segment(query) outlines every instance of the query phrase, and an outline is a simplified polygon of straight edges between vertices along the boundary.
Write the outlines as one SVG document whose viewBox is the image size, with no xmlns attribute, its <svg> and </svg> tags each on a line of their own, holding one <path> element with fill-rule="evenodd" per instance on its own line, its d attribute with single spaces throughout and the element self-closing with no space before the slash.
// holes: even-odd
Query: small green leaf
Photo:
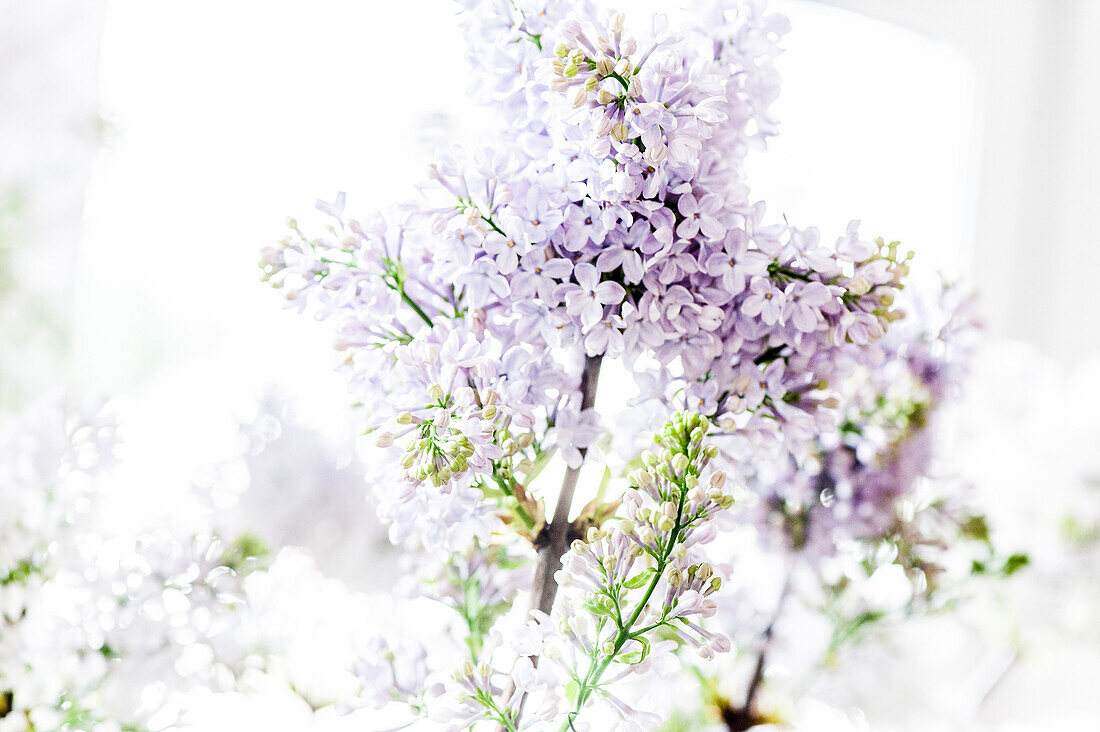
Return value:
<svg viewBox="0 0 1100 732">
<path fill-rule="evenodd" d="M 990 535 L 988 523 L 985 517 L 981 515 L 970 516 L 960 527 L 963 534 L 972 539 L 988 544 L 990 540 Z"/>
<path fill-rule="evenodd" d="M 647 569 L 629 578 L 623 582 L 623 587 L 627 589 L 639 589 L 648 583 L 653 573 L 653 569 Z"/>
<path fill-rule="evenodd" d="M 611 477 L 611 472 L 609 467 L 605 467 L 605 469 L 600 483 L 597 490 L 596 499 L 598 502 L 602 502 L 610 483 Z"/>
<path fill-rule="evenodd" d="M 569 682 L 566 688 L 565 693 L 567 700 L 571 703 L 576 701 L 579 690 L 579 684 L 575 679 Z"/>
<path fill-rule="evenodd" d="M 1017 553 L 1008 557 L 1005 561 L 1002 572 L 1006 576 L 1010 576 L 1021 569 L 1027 566 L 1030 562 L 1029 555 L 1021 553 Z"/>
</svg>

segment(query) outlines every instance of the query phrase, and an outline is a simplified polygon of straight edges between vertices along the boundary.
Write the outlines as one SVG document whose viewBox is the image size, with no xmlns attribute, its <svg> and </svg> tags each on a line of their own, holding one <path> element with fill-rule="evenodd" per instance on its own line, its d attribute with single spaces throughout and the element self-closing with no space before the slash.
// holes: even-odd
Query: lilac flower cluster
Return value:
<svg viewBox="0 0 1100 732">
<path fill-rule="evenodd" d="M 881 343 L 884 360 L 874 368 L 857 369 L 841 385 L 840 429 L 817 435 L 813 452 L 802 462 L 793 458 L 760 467 L 750 487 L 761 497 L 761 521 L 781 530 L 782 542 L 797 550 L 813 545 L 812 556 L 830 556 L 843 541 L 876 541 L 896 529 L 901 521 L 913 522 L 913 513 L 922 505 L 938 501 L 942 497 L 925 494 L 935 476 L 935 420 L 938 412 L 949 402 L 965 372 L 976 328 L 970 300 L 951 287 L 941 290 L 934 302 L 911 295 L 903 301 L 910 313 Z"/>
<path fill-rule="evenodd" d="M 115 423 L 97 407 L 71 406 L 57 399 L 31 405 L 0 432 L 0 494 L 6 507 L 0 522 L 0 712 L 7 729 L 62 730 L 101 724 L 140 730 L 154 714 L 166 721 L 170 695 L 195 687 L 225 689 L 261 649 L 246 630 L 244 576 L 256 566 L 246 544 L 229 544 L 214 536 L 182 534 L 162 530 L 135 535 L 113 531 L 106 515 L 113 497 L 109 484 L 115 439 Z"/>
<path fill-rule="evenodd" d="M 459 699 L 464 702 L 449 728 L 462 729 L 479 720 L 497 721 L 509 729 L 543 725 L 562 717 L 562 730 L 569 728 L 594 697 L 603 700 L 629 728 L 644 718 L 608 687 L 614 682 L 651 671 L 659 658 L 681 643 L 696 650 L 704 659 L 731 649 L 728 638 L 704 627 L 702 621 L 715 613 L 718 604 L 712 596 L 723 584 L 701 552 L 704 545 L 714 538 L 716 519 L 734 503 L 726 488 L 726 475 L 712 466 L 718 450 L 703 443 L 711 424 L 705 417 L 685 412 L 676 414 L 657 437 L 658 451 L 643 454 L 643 466 L 631 473 L 632 486 L 623 497 L 624 517 L 607 526 L 590 528 L 584 538 L 575 540 L 555 578 L 564 594 L 549 618 L 536 615 L 527 634 L 518 634 L 514 647 L 520 655 L 511 672 L 513 692 L 505 699 L 501 694 L 505 687 L 491 664 L 467 665 L 457 673 Z M 542 652 L 555 666 L 534 671 L 523 652 Z M 522 717 L 525 684 L 542 703 Z M 674 641 L 655 641 L 658 631 L 666 632 Z M 566 700 L 564 716 L 560 702 Z"/>
<path fill-rule="evenodd" d="M 498 618 L 510 609 L 517 595 L 531 586 L 532 578 L 531 563 L 528 556 L 510 554 L 505 546 L 497 544 L 486 547 L 475 546 L 464 552 L 453 554 L 441 562 L 429 556 L 419 555 L 419 568 L 410 576 L 405 593 L 411 596 L 426 596 L 438 601 L 455 611 L 462 622 L 461 632 L 472 659 L 479 660 L 486 637 Z"/>
<path fill-rule="evenodd" d="M 758 723 L 763 719 L 758 697 L 769 652 L 794 653 L 773 641 L 777 623 L 793 612 L 809 610 L 823 621 L 828 635 L 810 644 L 824 646 L 824 664 L 833 664 L 841 646 L 859 640 L 873 624 L 944 606 L 957 597 L 958 579 L 970 572 L 960 539 L 977 539 L 988 544 L 988 528 L 983 517 L 965 504 L 966 489 L 939 468 L 937 423 L 956 394 L 972 350 L 976 328 L 971 299 L 954 287 L 946 287 L 930 296 L 909 289 L 898 302 L 908 313 L 881 342 L 883 361 L 872 368 L 857 368 L 838 386 L 840 423 L 837 430 L 817 434 L 808 453 L 801 456 L 779 450 L 740 463 L 740 473 L 747 477 L 748 508 L 743 515 L 760 541 L 747 545 L 730 541 L 712 551 L 716 559 L 732 562 L 735 569 L 746 564 L 776 565 L 782 586 L 777 597 L 750 582 L 737 584 L 714 622 L 757 664 L 747 691 L 725 691 L 721 698 L 735 700 L 725 712 Z M 816 673 L 815 658 L 801 653 L 784 658 L 785 666 L 801 666 L 807 678 Z M 730 679 L 742 678 L 744 670 L 728 665 L 713 682 L 728 688 Z"/>
<path fill-rule="evenodd" d="M 355 393 L 365 407 L 378 447 L 386 451 L 378 460 L 379 513 L 391 526 L 391 537 L 396 543 L 412 538 L 445 551 L 463 551 L 475 539 L 486 539 L 492 524 L 491 506 L 484 501 L 487 483 L 513 496 L 517 473 L 530 469 L 543 450 L 564 439 L 566 449 L 595 438 L 590 415 L 581 415 L 566 374 L 551 357 L 547 347 L 513 314 L 472 307 L 472 302 L 483 304 L 474 288 L 457 287 L 448 277 L 435 277 L 428 266 L 434 257 L 430 232 L 406 224 L 390 227 L 378 216 L 368 225 L 337 223 L 345 238 L 338 246 L 324 239 L 288 241 L 264 254 L 269 278 L 296 302 L 316 301 L 320 314 L 339 313 L 340 348 L 345 351 Z"/>
<path fill-rule="evenodd" d="M 576 375 L 558 365 L 553 349 L 591 358 L 656 359 L 667 413 L 682 405 L 720 418 L 724 428 L 750 440 L 757 432 L 805 442 L 835 402 L 828 387 L 851 363 L 869 363 L 879 356 L 874 344 L 897 315 L 890 307 L 906 269 L 893 248 L 861 241 L 854 226 L 832 247 L 820 245 L 816 231 L 764 223 L 764 205 L 751 201 L 741 173 L 741 159 L 775 129 L 767 111 L 777 84 L 771 63 L 786 22 L 752 1 L 729 13 L 708 6 L 705 25 L 673 33 L 657 20 L 643 42 L 628 33 L 623 15 L 598 16 L 588 4 L 467 3 L 466 29 L 483 98 L 501 110 L 502 129 L 518 130 L 490 149 L 446 151 L 431 168 L 424 202 L 405 204 L 386 218 L 375 214 L 366 224 L 342 220 L 343 196 L 321 208 L 338 219 L 327 236 L 311 238 L 298 231 L 263 254 L 264 275 L 300 308 L 311 304 L 318 317 L 335 317 L 355 391 L 380 431 L 379 443 L 399 451 L 387 463 L 401 465 L 407 481 L 382 473 L 383 512 L 397 541 L 413 536 L 454 551 L 483 531 L 501 501 L 483 501 L 486 485 L 498 484 L 506 500 L 515 494 L 515 464 L 525 467 L 558 450 L 574 467 L 599 434 L 594 415 L 581 412 Z"/>
<path fill-rule="evenodd" d="M 897 325 L 909 258 L 895 242 L 863 238 L 855 221 L 831 244 L 815 229 L 771 220 L 746 185 L 743 162 L 777 130 L 769 109 L 779 87 L 773 64 L 787 22 L 758 0 L 697 3 L 686 26 L 674 30 L 659 16 L 643 29 L 586 1 L 553 4 L 539 0 L 460 0 L 475 95 L 498 112 L 499 129 L 492 147 L 441 151 L 418 199 L 360 221 L 344 218 L 344 196 L 318 206 L 335 220 L 324 235 L 305 235 L 292 220 L 290 236 L 263 253 L 264 277 L 296 306 L 335 323 L 346 370 L 380 452 L 372 479 L 392 539 L 466 567 L 439 596 L 465 618 L 468 660 L 447 684 L 456 703 L 435 718 L 462 729 L 481 721 L 513 729 L 572 723 L 593 697 L 623 711 L 623 728 L 647 725 L 606 685 L 648 669 L 658 648 L 694 649 L 704 660 L 730 648 L 730 640 L 701 622 L 715 613 L 721 572 L 698 550 L 730 525 L 728 471 L 758 495 L 757 524 L 802 549 L 827 557 L 838 540 L 880 537 L 928 463 L 919 423 L 955 377 L 937 349 Z M 497 634 L 509 599 L 484 616 L 468 589 L 505 568 L 499 557 L 528 554 L 528 545 L 538 551 L 530 621 L 505 642 Z M 610 443 L 635 470 L 620 501 L 597 496 L 574 520 L 572 501 L 583 464 Z M 613 358 L 625 365 L 638 386 L 630 418 L 617 421 L 608 439 L 594 405 L 601 364 Z M 537 479 L 554 458 L 565 463 L 558 500 Z M 638 439 L 665 421 L 660 453 L 641 453 Z M 890 386 L 905 373 L 908 393 Z"/>
<path fill-rule="evenodd" d="M 79 548 L 79 538 L 96 507 L 97 487 L 102 471 L 114 461 L 115 425 L 98 407 L 71 405 L 60 399 L 47 399 L 31 405 L 0 429 L 0 549 L 0 707 L 5 713 L 45 715 L 65 699 L 70 688 L 82 688 L 103 673 L 103 658 L 84 659 L 70 647 L 70 639 L 53 635 L 49 620 L 59 593 L 55 579 L 66 571 Z"/>
</svg>

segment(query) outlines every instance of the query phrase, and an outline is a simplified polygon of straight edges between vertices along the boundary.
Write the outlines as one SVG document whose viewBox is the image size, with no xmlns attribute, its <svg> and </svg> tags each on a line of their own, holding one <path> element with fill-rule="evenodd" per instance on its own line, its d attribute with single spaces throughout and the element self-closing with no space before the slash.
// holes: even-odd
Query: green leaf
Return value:
<svg viewBox="0 0 1100 732">
<path fill-rule="evenodd" d="M 653 573 L 653 569 L 651 568 L 643 571 L 629 578 L 623 582 L 623 587 L 627 589 L 638 589 L 646 585 L 650 579 Z"/>
<path fill-rule="evenodd" d="M 642 646 L 641 650 L 622 654 L 616 659 L 620 663 L 635 665 L 641 663 L 649 654 L 651 650 L 651 643 L 643 636 L 636 636 L 632 638 L 639 642 Z"/>
<path fill-rule="evenodd" d="M 576 701 L 579 690 L 579 683 L 575 680 L 571 680 L 567 686 L 566 685 L 565 694 L 567 699 L 570 703 L 574 703 Z"/>
<path fill-rule="evenodd" d="M 1021 569 L 1027 566 L 1030 562 L 1029 555 L 1021 553 L 1016 553 L 1008 557 L 1005 561 L 1002 572 L 1006 576 L 1010 576 Z"/>
<path fill-rule="evenodd" d="M 611 472 L 609 467 L 605 467 L 604 473 L 597 489 L 596 498 L 596 502 L 602 502 L 604 497 L 606 494 L 611 478 Z"/>
<path fill-rule="evenodd" d="M 981 515 L 974 515 L 967 519 L 960 527 L 963 535 L 975 540 L 988 544 L 990 541 L 990 533 L 987 519 Z"/>
<path fill-rule="evenodd" d="M 535 479 L 545 468 L 552 458 L 555 451 L 540 454 L 536 459 L 530 471 L 525 473 L 525 484 L 530 485 Z"/>
</svg>

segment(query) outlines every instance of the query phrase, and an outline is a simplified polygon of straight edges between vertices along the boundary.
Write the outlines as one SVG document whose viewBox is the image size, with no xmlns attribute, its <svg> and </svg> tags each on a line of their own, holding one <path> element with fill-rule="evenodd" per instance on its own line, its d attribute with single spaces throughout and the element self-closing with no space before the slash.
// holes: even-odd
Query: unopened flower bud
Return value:
<svg viewBox="0 0 1100 732">
<path fill-rule="evenodd" d="M 615 102 L 619 97 L 606 89 L 600 89 L 597 94 L 597 102 L 601 105 L 607 105 Z"/>
<path fill-rule="evenodd" d="M 584 106 L 587 100 L 587 91 L 583 85 L 575 87 L 570 91 L 569 98 L 569 102 L 573 108 L 578 108 Z"/>
<path fill-rule="evenodd" d="M 663 142 L 659 142 L 645 149 L 643 156 L 648 162 L 654 165 L 661 163 L 667 158 L 668 150 L 667 146 Z M 634 83 L 632 78 L 631 85 Z"/>
<path fill-rule="evenodd" d="M 652 475 L 644 469 L 637 469 L 630 474 L 630 479 L 638 488 L 650 488 L 654 485 L 655 481 Z"/>
<path fill-rule="evenodd" d="M 870 290 L 872 286 L 870 281 L 863 277 L 855 277 L 848 282 L 847 288 L 850 293 L 857 296 L 861 296 L 867 294 Z"/>
</svg>

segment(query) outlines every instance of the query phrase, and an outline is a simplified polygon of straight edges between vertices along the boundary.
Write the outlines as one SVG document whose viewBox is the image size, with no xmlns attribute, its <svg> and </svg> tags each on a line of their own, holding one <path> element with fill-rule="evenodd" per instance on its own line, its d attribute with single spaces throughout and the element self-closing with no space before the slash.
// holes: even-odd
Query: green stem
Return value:
<svg viewBox="0 0 1100 732">
<path fill-rule="evenodd" d="M 507 234 L 488 216 L 483 215 L 482 218 L 492 229 L 503 236 L 507 238 Z"/>
<path fill-rule="evenodd" d="M 435 327 L 431 319 L 424 311 L 406 292 L 402 283 L 398 288 L 398 291 L 403 301 L 412 308 L 421 319 L 430 327 Z"/>
<path fill-rule="evenodd" d="M 612 78 L 619 82 L 625 91 L 629 91 L 629 82 L 616 72 L 613 72 L 607 75 L 608 78 Z"/>
<path fill-rule="evenodd" d="M 651 630 L 661 625 L 661 621 L 639 631 L 631 630 L 644 611 L 662 577 L 683 526 L 683 514 L 687 491 L 686 484 L 681 484 L 675 525 L 663 550 L 658 558 L 657 569 L 644 594 L 625 624 L 621 626 L 611 652 L 597 665 L 594 660 L 578 690 L 574 709 L 568 713 L 558 732 L 567 732 L 595 689 L 607 668 L 616 657 L 625 643 L 645 630 Z"/>
</svg>

